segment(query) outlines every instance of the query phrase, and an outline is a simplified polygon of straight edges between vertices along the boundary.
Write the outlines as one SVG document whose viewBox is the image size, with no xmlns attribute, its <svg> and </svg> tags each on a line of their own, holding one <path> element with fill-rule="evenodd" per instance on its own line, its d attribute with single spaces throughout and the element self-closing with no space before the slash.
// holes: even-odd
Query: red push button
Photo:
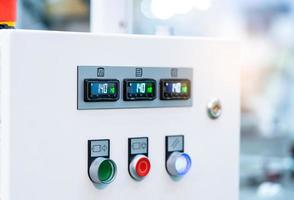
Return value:
<svg viewBox="0 0 294 200">
<path fill-rule="evenodd" d="M 149 159 L 147 157 L 143 157 L 139 159 L 136 166 L 136 171 L 138 175 L 138 176 L 143 177 L 147 176 L 150 170 L 151 166 Z"/>
<path fill-rule="evenodd" d="M 141 180 L 149 174 L 151 168 L 151 164 L 147 156 L 143 155 L 139 155 L 135 156 L 131 163 L 130 162 L 129 169 L 130 173 L 132 177 L 136 180 Z"/>
</svg>

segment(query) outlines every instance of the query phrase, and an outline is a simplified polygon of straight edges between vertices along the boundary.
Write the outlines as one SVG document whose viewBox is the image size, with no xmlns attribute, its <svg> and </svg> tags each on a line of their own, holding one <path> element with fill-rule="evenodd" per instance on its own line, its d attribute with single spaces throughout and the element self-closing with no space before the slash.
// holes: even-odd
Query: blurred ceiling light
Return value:
<svg viewBox="0 0 294 200">
<path fill-rule="evenodd" d="M 154 17 L 161 19 L 168 19 L 176 15 L 181 14 L 186 14 L 190 12 L 193 8 L 204 11 L 209 9 L 211 5 L 211 0 L 151 0 L 151 3 L 150 8 L 152 13 Z"/>
</svg>

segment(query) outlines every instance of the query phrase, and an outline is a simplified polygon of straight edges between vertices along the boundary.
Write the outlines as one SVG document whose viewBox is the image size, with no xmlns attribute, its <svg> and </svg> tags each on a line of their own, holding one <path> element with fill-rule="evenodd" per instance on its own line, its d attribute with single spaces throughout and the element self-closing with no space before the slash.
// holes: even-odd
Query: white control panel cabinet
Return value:
<svg viewBox="0 0 294 200">
<path fill-rule="evenodd" d="M 162 37 L 115 35 L 12 30 L 4 30 L 0 32 L 1 110 L 1 137 L 0 188 L 1 200 L 117 200 L 121 199 L 136 200 L 179 200 L 183 199 L 220 200 L 238 200 L 238 190 L 240 105 L 239 98 L 239 54 L 238 43 L 214 39 L 174 37 Z"/>
</svg>

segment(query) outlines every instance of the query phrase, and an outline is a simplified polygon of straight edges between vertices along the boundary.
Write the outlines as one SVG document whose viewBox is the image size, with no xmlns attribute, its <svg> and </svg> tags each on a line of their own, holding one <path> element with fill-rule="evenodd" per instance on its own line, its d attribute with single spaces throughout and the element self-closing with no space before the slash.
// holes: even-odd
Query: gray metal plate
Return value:
<svg viewBox="0 0 294 200">
<path fill-rule="evenodd" d="M 78 66 L 78 90 L 77 107 L 79 110 L 92 109 L 107 109 L 130 108 L 143 108 L 176 107 L 191 107 L 193 100 L 193 68 L 179 68 L 157 67 L 115 67 L 105 66 L 101 67 L 95 66 Z M 84 102 L 84 79 L 90 79 L 90 78 L 113 79 L 118 79 L 120 82 L 120 97 L 118 101 L 112 102 Z M 152 101 L 123 101 L 123 79 L 127 79 L 131 78 L 149 78 L 157 80 L 157 98 Z M 191 98 L 187 100 L 160 100 L 160 88 L 159 84 L 161 79 L 173 79 L 171 78 L 180 79 L 187 79 L 191 80 Z"/>
</svg>

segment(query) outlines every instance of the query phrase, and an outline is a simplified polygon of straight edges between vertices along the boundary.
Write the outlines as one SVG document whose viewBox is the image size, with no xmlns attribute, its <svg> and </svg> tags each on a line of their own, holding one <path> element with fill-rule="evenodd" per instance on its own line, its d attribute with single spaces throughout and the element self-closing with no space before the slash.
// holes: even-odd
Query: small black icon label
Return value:
<svg viewBox="0 0 294 200">
<path fill-rule="evenodd" d="M 100 67 L 98 68 L 97 69 L 97 77 L 104 77 L 105 73 L 105 69 L 101 67 Z"/>
<path fill-rule="evenodd" d="M 141 68 L 136 68 L 135 72 L 135 76 L 138 77 L 142 77 L 143 75 L 143 69 Z"/>
<path fill-rule="evenodd" d="M 178 75 L 178 69 L 176 68 L 172 68 L 171 71 L 171 77 L 177 77 Z"/>
</svg>

